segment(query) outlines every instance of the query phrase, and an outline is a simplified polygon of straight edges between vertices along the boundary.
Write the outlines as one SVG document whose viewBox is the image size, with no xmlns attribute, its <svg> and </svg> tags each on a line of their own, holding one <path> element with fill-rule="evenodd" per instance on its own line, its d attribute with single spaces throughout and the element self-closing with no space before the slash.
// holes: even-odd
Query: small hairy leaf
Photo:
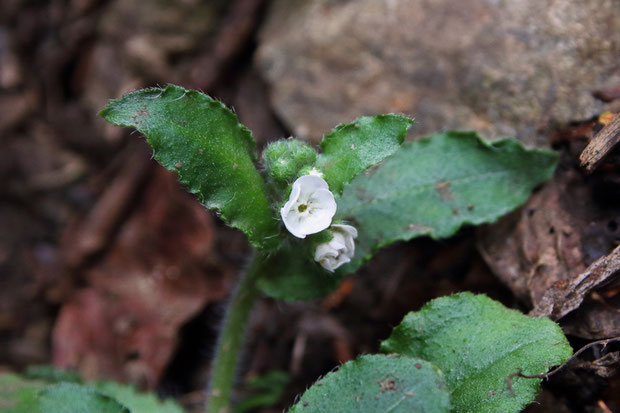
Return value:
<svg viewBox="0 0 620 413">
<path fill-rule="evenodd" d="M 425 234 L 436 239 L 451 236 L 464 224 L 479 224 L 493 222 L 503 215 L 525 202 L 535 187 L 551 177 L 557 162 L 557 155 L 553 152 L 534 149 L 526 149 L 515 139 L 504 139 L 488 143 L 473 132 L 451 132 L 433 134 L 430 138 L 402 145 L 401 149 L 378 168 L 356 177 L 344 190 L 342 197 L 338 202 L 336 217 L 355 226 L 359 232 L 355 257 L 351 263 L 343 266 L 340 272 L 345 273 L 354 271 L 378 249 L 398 240 L 406 240 Z"/>
<path fill-rule="evenodd" d="M 552 366 L 558 365 L 571 356 L 572 350 L 560 328 L 548 318 L 531 318 L 515 310 L 511 310 L 483 295 L 474 295 L 470 293 L 462 293 L 436 299 L 424 306 L 420 311 L 409 313 L 381 346 L 382 351 L 412 357 L 419 357 L 432 363 L 443 371 L 451 397 L 454 412 L 518 412 L 533 400 L 539 389 L 540 380 L 512 377 L 508 388 L 507 379 L 514 373 L 521 371 L 528 376 L 545 372 Z"/>
<path fill-rule="evenodd" d="M 438 413 L 450 411 L 450 399 L 440 372 L 428 362 L 414 358 L 379 355 L 366 355 L 344 364 L 336 371 L 328 374 L 317 382 L 304 393 L 299 401 L 290 409 L 291 413 L 309 412 L 316 413 L 349 412 L 382 413 Z"/>
<path fill-rule="evenodd" d="M 136 128 L 145 135 L 154 152 L 154 156 L 165 168 L 177 172 L 180 180 L 187 185 L 189 191 L 198 195 L 200 201 L 209 208 L 218 210 L 225 222 L 245 232 L 251 244 L 257 247 L 270 248 L 277 246 L 278 225 L 266 196 L 264 182 L 253 163 L 255 143 L 248 129 L 239 124 L 237 117 L 219 101 L 214 100 L 202 93 L 171 85 L 163 89 L 155 88 L 132 92 L 112 102 L 99 114 L 114 125 Z"/>
<path fill-rule="evenodd" d="M 413 120 L 400 115 L 389 114 L 361 117 L 351 123 L 338 126 L 324 137 L 320 145 L 323 151 L 318 157 L 317 165 L 324 173 L 324 178 L 328 183 L 331 191 L 337 194 L 342 193 L 344 185 L 348 183 L 356 176 L 370 167 L 379 163 L 397 151 L 404 140 L 407 130 L 411 127 Z"/>
</svg>

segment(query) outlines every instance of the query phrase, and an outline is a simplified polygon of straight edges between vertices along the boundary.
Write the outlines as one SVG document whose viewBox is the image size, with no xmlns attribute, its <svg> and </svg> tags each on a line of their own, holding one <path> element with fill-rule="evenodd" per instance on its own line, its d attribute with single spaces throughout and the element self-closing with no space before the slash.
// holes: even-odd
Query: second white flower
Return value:
<svg viewBox="0 0 620 413">
<path fill-rule="evenodd" d="M 355 253 L 355 244 L 354 240 L 358 234 L 357 229 L 349 225 L 339 224 L 335 224 L 330 227 L 333 237 L 330 241 L 318 245 L 316 249 L 314 259 L 324 268 L 330 272 L 333 272 L 342 265 L 350 262 Z"/>
<path fill-rule="evenodd" d="M 307 235 L 317 233 L 329 227 L 335 214 L 337 207 L 334 197 L 326 181 L 320 177 L 315 175 L 306 175 L 299 178 L 293 183 L 291 193 L 289 199 L 280 211 L 284 223 L 288 231 L 296 237 L 303 238 Z"/>
</svg>

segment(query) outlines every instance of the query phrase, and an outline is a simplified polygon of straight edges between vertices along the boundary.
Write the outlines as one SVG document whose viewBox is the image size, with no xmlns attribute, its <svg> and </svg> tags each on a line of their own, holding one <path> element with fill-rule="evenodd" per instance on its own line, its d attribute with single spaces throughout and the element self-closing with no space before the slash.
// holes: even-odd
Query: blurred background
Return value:
<svg viewBox="0 0 620 413">
<path fill-rule="evenodd" d="M 477 232 L 468 227 L 450 240 L 439 242 L 423 239 L 388 247 L 326 300 L 307 303 L 284 303 L 265 298 L 256 306 L 240 377 L 239 400 L 254 394 L 271 394 L 272 402 L 261 402 L 255 411 L 279 412 L 319 376 L 359 354 L 373 352 L 403 316 L 430 299 L 465 289 L 486 294 L 526 313 L 547 285 L 515 283 L 501 269 L 516 263 L 529 278 L 543 263 L 561 279 L 608 253 L 618 242 L 619 175 L 614 158 L 600 174 L 586 178 L 576 169 L 577 155 L 601 125 L 601 114 L 620 112 L 620 3 L 616 0 L 459 0 L 174 0 L 1 0 L 0 5 L 0 371 L 19 371 L 32 364 L 49 364 L 78 371 L 84 377 L 120 380 L 179 399 L 190 412 L 200 408 L 223 304 L 251 250 L 242 234 L 226 227 L 178 184 L 175 175 L 156 165 L 142 137 L 105 123 L 97 114 L 110 100 L 137 88 L 172 83 L 201 90 L 233 108 L 261 146 L 270 140 L 295 135 L 316 143 L 334 126 L 366 114 L 397 112 L 416 118 L 410 139 L 443 129 L 474 129 L 487 139 L 513 135 L 528 145 L 562 150 L 562 163 L 555 185 L 498 225 Z M 529 411 L 620 411 L 619 377 L 583 365 L 555 377 Z M 563 324 L 576 347 L 593 339 L 620 335 L 618 286 L 601 291 L 607 307 L 582 310 Z M 527 228 L 527 209 L 549 211 Z M 566 239 L 579 253 L 572 261 L 566 258 Z"/>
</svg>

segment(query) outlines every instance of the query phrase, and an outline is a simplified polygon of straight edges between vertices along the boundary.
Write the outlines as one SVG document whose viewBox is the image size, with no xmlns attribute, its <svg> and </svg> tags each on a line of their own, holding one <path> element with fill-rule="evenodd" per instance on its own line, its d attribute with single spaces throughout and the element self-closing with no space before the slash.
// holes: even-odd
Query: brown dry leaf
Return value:
<svg viewBox="0 0 620 413">
<path fill-rule="evenodd" d="M 589 266 L 584 272 L 566 282 L 559 282 L 546 291 L 530 314 L 533 316 L 548 316 L 554 319 L 559 319 L 580 306 L 584 299 L 585 295 L 600 284 L 616 274 L 620 269 L 620 246 L 615 249 L 607 256 L 602 257 Z"/>
<path fill-rule="evenodd" d="M 0 93 L 0 112 L 2 115 L 0 118 L 0 133 L 6 133 L 6 131 L 24 121 L 32 114 L 33 110 L 37 103 L 38 96 L 32 92 L 28 92 L 24 93 Z"/>
<path fill-rule="evenodd" d="M 600 302 L 591 298 L 597 294 L 593 292 L 590 296 L 586 296 L 579 309 L 567 315 L 562 321 L 563 328 L 566 333 L 582 337 L 595 339 L 620 336 L 620 297 L 615 297 L 614 301 Z"/>
<path fill-rule="evenodd" d="M 617 351 L 606 354 L 600 358 L 593 361 L 590 361 L 578 359 L 574 361 L 573 367 L 581 369 L 594 371 L 597 376 L 604 377 L 612 377 L 616 373 L 620 360 L 620 352 Z"/>
<path fill-rule="evenodd" d="M 127 155 L 118 156 L 123 165 L 113 179 L 106 182 L 106 186 L 95 206 L 91 209 L 86 217 L 74 223 L 67 228 L 61 241 L 65 255 L 64 259 L 67 266 L 71 268 L 78 268 L 88 259 L 108 246 L 111 238 L 122 223 L 131 207 L 140 188 L 143 187 L 152 170 L 153 164 L 148 157 L 148 149 L 144 143 L 130 145 Z"/>
<path fill-rule="evenodd" d="M 206 269 L 214 240 L 211 215 L 179 187 L 173 174 L 159 167 L 139 206 L 125 224 L 103 258 L 83 273 L 90 287 L 81 289 L 62 308 L 53 334 L 54 362 L 57 366 L 75 368 L 87 378 L 109 378 L 134 382 L 151 387 L 156 385 L 175 349 L 177 330 L 208 302 L 224 298 L 228 286 L 222 274 L 209 275 Z"/>
<path fill-rule="evenodd" d="M 601 201 L 600 185 L 609 175 L 609 171 L 586 178 L 579 172 L 571 155 L 571 160 L 563 160 L 555 179 L 535 194 L 523 208 L 503 219 L 496 225 L 480 231 L 478 241 L 479 250 L 494 273 L 520 298 L 533 308 L 531 315 L 548 316 L 556 320 L 579 308 L 575 313 L 564 319 L 562 325 L 566 332 L 588 338 L 603 338 L 620 334 L 620 315 L 611 301 L 605 306 L 592 302 L 588 295 L 612 281 L 620 265 L 620 248 L 607 255 L 617 244 L 618 214 L 609 202 Z"/>
<path fill-rule="evenodd" d="M 534 305 L 540 301 L 547 290 L 555 285 L 565 284 L 585 269 L 583 252 L 581 246 L 580 233 L 574 229 L 581 226 L 566 208 L 567 187 L 575 188 L 575 181 L 579 177 L 567 177 L 561 182 L 557 180 L 545 187 L 531 198 L 524 208 L 509 216 L 502 219 L 499 224 L 482 231 L 482 235 L 479 240 L 479 249 L 492 270 L 508 285 L 519 298 Z"/>
</svg>

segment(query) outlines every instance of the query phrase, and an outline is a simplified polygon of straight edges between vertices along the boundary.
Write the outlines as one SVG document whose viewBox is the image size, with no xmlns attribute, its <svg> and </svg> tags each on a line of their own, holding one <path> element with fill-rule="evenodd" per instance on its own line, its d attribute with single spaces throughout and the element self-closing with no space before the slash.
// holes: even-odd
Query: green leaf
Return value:
<svg viewBox="0 0 620 413">
<path fill-rule="evenodd" d="M 317 167 L 324 172 L 324 178 L 328 183 L 331 191 L 335 194 L 342 194 L 343 187 L 355 177 L 370 167 L 379 163 L 397 151 L 404 140 L 407 130 L 411 127 L 413 120 L 403 116 L 392 114 L 386 114 L 377 116 L 361 117 L 351 123 L 338 126 L 323 138 L 321 145 L 323 151 L 317 159 Z"/>
<path fill-rule="evenodd" d="M 428 360 L 443 371 L 455 412 L 518 412 L 533 400 L 539 389 L 540 379 L 511 378 L 512 393 L 506 382 L 511 374 L 521 371 L 528 376 L 545 372 L 552 366 L 558 365 L 571 356 L 572 350 L 560 328 L 549 319 L 528 317 L 515 310 L 511 310 L 483 295 L 474 295 L 469 292 L 436 299 L 425 305 L 420 311 L 409 313 L 381 346 L 382 351 Z"/>
<path fill-rule="evenodd" d="M 145 135 L 154 152 L 154 156 L 165 168 L 177 172 L 181 182 L 187 185 L 190 192 L 198 194 L 199 200 L 209 208 L 216 209 L 227 224 L 240 229 L 246 233 L 252 245 L 263 248 L 275 248 L 278 244 L 278 225 L 266 196 L 264 182 L 253 163 L 255 143 L 248 129 L 238 123 L 237 117 L 221 103 L 199 92 L 171 85 L 163 89 L 155 88 L 132 92 L 112 102 L 99 114 L 114 125 L 136 128 Z"/>
<path fill-rule="evenodd" d="M 130 413 L 127 407 L 113 398 L 98 392 L 89 386 L 75 383 L 65 382 L 53 384 L 40 380 L 28 380 L 14 374 L 0 375 L 0 413 L 75 413 L 89 412 L 114 413 Z"/>
<path fill-rule="evenodd" d="M 381 355 L 368 355 L 346 363 L 335 372 L 330 373 L 318 381 L 304 393 L 300 400 L 290 409 L 290 413 L 310 412 L 315 413 L 350 412 L 379 413 L 407 413 L 416 412 L 433 413 L 450 412 L 449 396 L 440 372 L 436 368 L 426 361 L 405 357 L 396 357 Z"/>
<path fill-rule="evenodd" d="M 260 265 L 257 287 L 266 294 L 274 298 L 290 301 L 301 300 L 309 300 L 323 297 L 337 288 L 342 280 L 342 276 L 327 272 L 317 263 L 312 258 L 312 243 L 293 240 L 281 249 L 263 259 Z"/>
<path fill-rule="evenodd" d="M 53 413 L 92 412 L 155 413 L 183 413 L 182 408 L 172 400 L 162 401 L 153 393 L 138 393 L 130 386 L 112 382 L 80 383 L 76 382 L 80 378 L 75 375 L 45 367 L 37 367 L 29 370 L 26 377 L 13 374 L 6 374 L 0 375 L 0 413 Z M 65 382 L 59 381 L 65 376 L 71 381 Z"/>
<path fill-rule="evenodd" d="M 160 400 L 158 396 L 153 393 L 148 393 L 138 392 L 131 386 L 108 381 L 104 382 L 92 383 L 93 388 L 99 392 L 116 400 L 129 408 L 132 413 L 183 413 L 183 409 L 178 404 L 172 400 Z"/>
<path fill-rule="evenodd" d="M 0 413 L 36 413 L 38 408 L 38 403 L 37 396 L 38 392 L 46 386 L 46 382 L 38 380 L 25 380 L 19 375 L 7 373 L 8 374 L 0 374 Z"/>
<path fill-rule="evenodd" d="M 290 379 L 289 374 L 283 371 L 271 371 L 262 376 L 250 379 L 246 385 L 253 393 L 242 400 L 235 405 L 233 411 L 235 413 L 244 413 L 262 407 L 267 407 L 272 406 L 279 401 Z"/>
<path fill-rule="evenodd" d="M 30 380 L 41 380 L 53 383 L 64 382 L 81 383 L 82 381 L 81 377 L 77 373 L 69 371 L 57 369 L 49 365 L 35 365 L 27 367 L 24 377 Z"/>
<path fill-rule="evenodd" d="M 342 267 L 339 271 L 345 273 L 354 271 L 378 249 L 398 240 L 407 240 L 424 234 L 436 239 L 451 236 L 464 224 L 479 224 L 492 222 L 525 202 L 536 186 L 551 178 L 557 162 L 557 153 L 533 149 L 526 149 L 515 139 L 503 139 L 488 143 L 473 132 L 458 132 L 452 131 L 433 135 L 429 138 L 403 145 L 399 151 L 376 170 L 360 175 L 346 187 L 338 204 L 337 218 L 356 226 L 360 234 L 356 242 L 356 253 L 352 262 Z"/>
<path fill-rule="evenodd" d="M 109 413 L 131 413 L 128 408 L 109 396 L 102 394 L 87 386 L 71 383 L 60 383 L 52 385 L 46 387 L 38 393 L 37 397 L 40 412 L 67 413 L 82 413 L 86 412 Z"/>
</svg>

